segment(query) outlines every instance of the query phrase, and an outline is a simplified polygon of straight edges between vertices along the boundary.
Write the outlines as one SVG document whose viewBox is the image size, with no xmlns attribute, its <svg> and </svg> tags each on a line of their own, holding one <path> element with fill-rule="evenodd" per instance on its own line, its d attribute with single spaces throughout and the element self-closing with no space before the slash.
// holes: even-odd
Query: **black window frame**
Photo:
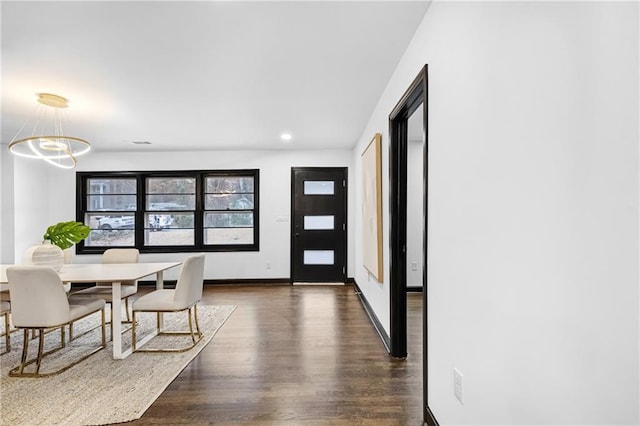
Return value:
<svg viewBox="0 0 640 426">
<path fill-rule="evenodd" d="M 259 198 L 259 169 L 232 169 L 228 170 L 191 170 L 169 171 L 126 171 L 108 172 L 104 171 L 86 172 L 76 172 L 76 220 L 84 224 L 85 214 L 93 212 L 87 209 L 88 191 L 87 183 L 92 179 L 135 179 L 137 191 L 136 196 L 136 210 L 122 211 L 124 213 L 133 213 L 135 218 L 134 237 L 134 246 L 85 246 L 84 241 L 76 244 L 76 254 L 100 254 L 110 248 L 117 248 L 121 247 L 136 248 L 142 253 L 195 252 L 228 252 L 259 251 Z M 146 178 L 195 178 L 195 210 L 184 210 L 194 214 L 194 245 L 182 245 L 150 246 L 144 244 L 146 201 Z M 210 210 L 205 210 L 205 180 L 209 177 L 253 177 L 253 209 L 241 210 L 245 212 L 253 210 L 253 244 L 204 244 L 204 213 Z"/>
</svg>

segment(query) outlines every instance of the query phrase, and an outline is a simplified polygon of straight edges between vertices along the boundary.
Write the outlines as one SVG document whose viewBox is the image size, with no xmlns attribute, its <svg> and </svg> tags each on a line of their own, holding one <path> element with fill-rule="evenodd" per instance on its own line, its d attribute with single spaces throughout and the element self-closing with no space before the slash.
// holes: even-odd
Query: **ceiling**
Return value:
<svg viewBox="0 0 640 426">
<path fill-rule="evenodd" d="M 8 144 L 22 125 L 36 114 L 36 92 L 54 93 L 70 99 L 64 133 L 90 140 L 96 151 L 153 151 L 231 149 L 293 149 L 350 148 L 357 142 L 378 100 L 428 7 L 427 1 L 332 1 L 322 2 L 300 1 L 274 2 L 265 1 L 127 2 L 112 1 L 58 2 L 1 1 L 2 144 Z M 288 131 L 293 140 L 285 142 L 279 136 Z M 149 141 L 152 145 L 134 145 L 134 141 Z"/>
</svg>

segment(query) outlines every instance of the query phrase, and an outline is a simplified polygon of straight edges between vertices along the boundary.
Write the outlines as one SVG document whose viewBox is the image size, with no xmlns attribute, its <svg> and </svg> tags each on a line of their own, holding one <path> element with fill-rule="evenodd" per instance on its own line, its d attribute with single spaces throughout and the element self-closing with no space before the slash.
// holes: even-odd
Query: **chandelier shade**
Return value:
<svg viewBox="0 0 640 426">
<path fill-rule="evenodd" d="M 78 156 L 85 154 L 91 149 L 90 143 L 83 138 L 63 135 L 63 118 L 62 109 L 68 107 L 68 100 L 58 95 L 40 93 L 37 100 L 41 105 L 38 113 L 38 117 L 34 125 L 30 136 L 24 137 L 23 131 L 29 122 L 25 124 L 8 145 L 10 152 L 18 156 L 43 160 L 57 167 L 69 169 L 76 167 Z"/>
</svg>

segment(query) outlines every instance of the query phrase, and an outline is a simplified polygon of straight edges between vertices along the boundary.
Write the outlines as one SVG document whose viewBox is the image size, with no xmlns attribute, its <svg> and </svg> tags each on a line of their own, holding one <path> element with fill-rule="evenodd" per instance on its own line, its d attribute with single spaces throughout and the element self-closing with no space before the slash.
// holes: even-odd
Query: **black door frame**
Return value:
<svg viewBox="0 0 640 426">
<path fill-rule="evenodd" d="M 348 246 L 348 167 L 291 167 L 291 187 L 290 202 L 291 206 L 290 225 L 290 276 L 289 280 L 292 284 L 294 281 L 294 245 L 295 223 L 294 219 L 295 211 L 295 171 L 304 171 L 315 172 L 324 171 L 343 172 L 344 176 L 344 235 L 344 259 L 343 257 L 344 265 L 344 282 L 347 283 L 348 260 L 348 256 L 347 252 Z"/>
<path fill-rule="evenodd" d="M 389 130 L 390 140 L 389 144 L 390 200 L 390 332 L 391 356 L 403 358 L 407 356 L 407 295 L 406 274 L 407 214 L 407 160 L 408 138 L 407 125 L 408 119 L 419 106 L 423 105 L 424 158 L 423 175 L 424 186 L 423 203 L 424 214 L 423 257 L 423 411 L 424 421 L 429 425 L 439 425 L 428 405 L 428 331 L 427 311 L 428 286 L 427 275 L 428 196 L 428 66 L 425 65 L 396 105 L 389 116 Z"/>
</svg>

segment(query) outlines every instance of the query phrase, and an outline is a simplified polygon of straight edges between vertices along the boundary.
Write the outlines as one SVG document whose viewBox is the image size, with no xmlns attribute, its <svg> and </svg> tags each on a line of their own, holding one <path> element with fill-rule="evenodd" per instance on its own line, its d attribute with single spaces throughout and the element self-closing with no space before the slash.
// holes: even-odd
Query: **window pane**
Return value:
<svg viewBox="0 0 640 426">
<path fill-rule="evenodd" d="M 170 214 L 159 214 L 147 213 L 144 218 L 145 224 L 145 245 L 154 246 L 182 246 L 194 244 L 194 217 L 193 213 Z"/>
<path fill-rule="evenodd" d="M 195 178 L 179 177 L 173 178 L 146 178 L 146 195 L 145 204 L 146 210 L 157 211 L 195 210 Z"/>
<path fill-rule="evenodd" d="M 334 250 L 304 250 L 304 265 L 334 265 Z"/>
<path fill-rule="evenodd" d="M 165 229 L 171 227 L 173 220 L 173 216 L 166 214 L 145 214 L 145 229 L 151 229 L 155 231 Z"/>
<path fill-rule="evenodd" d="M 87 180 L 87 194 L 134 194 L 137 192 L 136 179 L 126 178 L 95 178 Z"/>
<path fill-rule="evenodd" d="M 169 177 L 165 178 L 147 178 L 146 181 L 147 194 L 162 193 L 171 193 L 175 194 L 186 193 L 191 194 L 195 193 L 195 178 L 179 177 Z"/>
<path fill-rule="evenodd" d="M 185 246 L 194 244 L 194 229 L 165 229 L 160 232 L 156 232 L 153 230 L 145 230 L 145 245 L 154 246 Z"/>
<path fill-rule="evenodd" d="M 304 181 L 304 195 L 334 195 L 334 181 Z"/>
<path fill-rule="evenodd" d="M 118 194 L 110 195 L 104 194 L 106 195 L 91 195 L 87 197 L 88 211 L 135 211 L 136 207 L 136 195 L 120 195 Z"/>
<path fill-rule="evenodd" d="M 253 228 L 209 228 L 205 230 L 204 237 L 204 243 L 208 245 L 217 244 L 253 244 Z"/>
<path fill-rule="evenodd" d="M 155 230 L 161 230 L 169 228 L 178 229 L 194 229 L 194 217 L 193 213 L 167 214 L 161 214 L 147 213 L 145 216 L 145 229 Z"/>
<path fill-rule="evenodd" d="M 98 247 L 121 246 L 135 246 L 135 231 L 131 229 L 132 230 L 91 230 L 88 237 L 84 241 L 84 245 L 87 247 Z"/>
<path fill-rule="evenodd" d="M 146 197 L 146 209 L 153 211 L 165 211 L 169 210 L 173 211 L 186 210 L 195 210 L 195 195 L 165 194 L 167 195 L 150 195 Z"/>
<path fill-rule="evenodd" d="M 87 184 L 88 193 L 86 195 L 87 211 L 112 211 L 133 210 L 130 205 L 135 205 L 136 199 L 136 183 L 135 179 L 88 179 Z"/>
<path fill-rule="evenodd" d="M 221 176 L 220 177 L 208 177 L 205 179 L 206 193 L 219 193 L 217 194 L 226 193 L 254 193 L 254 177 Z"/>
<path fill-rule="evenodd" d="M 304 216 L 304 230 L 334 230 L 334 215 L 329 215 L 327 216 Z"/>
<path fill-rule="evenodd" d="M 222 228 L 245 227 L 253 227 L 253 213 L 220 213 L 206 212 L 204 218 L 205 228 Z"/>
<path fill-rule="evenodd" d="M 92 229 L 109 230 L 116 229 L 133 229 L 135 226 L 135 218 L 133 213 L 127 214 L 110 214 L 108 215 L 93 213 L 85 215 L 85 224 L 87 225 Z"/>
<path fill-rule="evenodd" d="M 135 220 L 133 214 L 125 215 L 86 214 L 84 222 L 86 225 L 90 226 L 91 230 L 89 235 L 84 241 L 84 245 L 88 247 L 117 246 L 134 246 L 135 242 L 135 230 L 134 232 Z"/>
<path fill-rule="evenodd" d="M 254 207 L 254 196 L 251 194 L 244 194 L 240 195 L 234 194 L 219 194 L 215 195 L 207 194 L 205 200 L 205 210 L 252 210 Z"/>
</svg>

